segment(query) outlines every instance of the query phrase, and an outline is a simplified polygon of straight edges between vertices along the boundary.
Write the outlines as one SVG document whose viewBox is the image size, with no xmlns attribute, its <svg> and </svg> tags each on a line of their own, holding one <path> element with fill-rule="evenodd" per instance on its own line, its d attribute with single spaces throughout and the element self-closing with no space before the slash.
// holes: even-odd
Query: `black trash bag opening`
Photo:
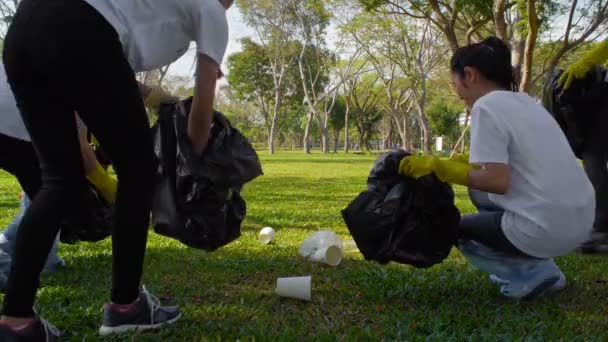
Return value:
<svg viewBox="0 0 608 342">
<path fill-rule="evenodd" d="M 195 154 L 187 134 L 187 125 L 191 102 L 191 98 L 172 106 L 164 106 L 159 114 L 159 120 L 154 128 L 155 151 L 158 161 L 156 193 L 153 206 L 154 229 L 159 234 L 174 238 L 191 247 L 209 251 L 213 251 L 237 239 L 240 235 L 240 228 L 246 214 L 246 205 L 240 194 L 243 185 L 263 174 L 260 162 L 255 150 L 246 138 L 230 124 L 229 120 L 219 112 L 215 112 L 208 146 L 201 156 Z"/>
<path fill-rule="evenodd" d="M 417 180 L 400 176 L 398 172 L 399 161 L 410 154 L 401 150 L 385 154 L 376 161 L 368 179 L 368 190 L 361 193 L 342 213 L 344 219 L 351 234 L 364 258 L 383 264 L 393 261 L 414 266 L 418 268 L 427 268 L 443 261 L 449 254 L 456 241 L 460 214 L 454 204 L 454 192 L 448 184 L 440 182 L 433 174 Z"/>
<path fill-rule="evenodd" d="M 103 199 L 97 192 L 91 184 L 85 191 L 83 201 L 83 209 L 76 212 L 72 212 L 69 217 L 62 222 L 60 226 L 60 242 L 67 244 L 75 244 L 81 241 L 92 242 L 97 242 L 103 240 L 111 235 L 114 219 L 114 207 Z"/>
</svg>

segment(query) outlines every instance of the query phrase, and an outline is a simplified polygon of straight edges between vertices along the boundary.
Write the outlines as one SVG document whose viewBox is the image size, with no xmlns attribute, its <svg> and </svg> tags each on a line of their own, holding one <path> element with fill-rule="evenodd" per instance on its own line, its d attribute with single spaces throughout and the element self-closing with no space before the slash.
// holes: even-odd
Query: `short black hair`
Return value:
<svg viewBox="0 0 608 342">
<path fill-rule="evenodd" d="M 464 77 L 464 67 L 474 67 L 489 80 L 495 82 L 500 86 L 507 90 L 518 91 L 518 85 L 516 81 L 514 71 L 511 62 L 511 53 L 508 46 L 500 39 L 494 36 L 491 36 L 478 43 L 471 44 L 467 46 L 459 48 L 452 57 L 451 62 L 451 71 Z"/>
</svg>

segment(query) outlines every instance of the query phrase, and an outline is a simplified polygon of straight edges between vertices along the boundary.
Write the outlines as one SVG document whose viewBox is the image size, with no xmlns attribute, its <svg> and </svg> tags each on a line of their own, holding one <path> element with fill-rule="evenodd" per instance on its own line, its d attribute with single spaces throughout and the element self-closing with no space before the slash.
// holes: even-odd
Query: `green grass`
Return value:
<svg viewBox="0 0 608 342">
<path fill-rule="evenodd" d="M 213 254 L 185 248 L 179 243 L 152 233 L 149 240 L 144 283 L 164 301 L 181 304 L 185 316 L 175 327 L 151 334 L 120 336 L 116 340 L 184 341 L 189 340 L 373 340 L 604 340 L 608 340 L 608 258 L 573 255 L 556 260 L 569 278 L 569 287 L 560 293 L 548 295 L 532 302 L 520 302 L 503 299 L 484 274 L 474 269 L 455 251 L 446 262 L 424 271 L 397 264 L 382 266 L 366 261 L 356 252 L 348 252 L 342 264 L 335 268 L 307 262 L 298 255 L 299 244 L 310 234 L 319 229 L 333 230 L 346 240 L 350 239 L 339 212 L 365 187 L 366 177 L 376 156 L 350 155 L 326 155 L 282 152 L 272 158 L 262 154 L 265 175 L 246 187 L 244 196 L 248 204 L 248 214 L 241 239 Z M 100 308 L 109 295 L 111 258 L 110 242 L 60 247 L 61 255 L 68 261 L 69 269 L 43 278 L 38 307 L 42 314 L 67 334 L 68 341 L 97 340 L 96 332 L 101 320 Z M 313 275 L 313 298 L 310 303 L 276 297 L 273 293 L 276 277 Z M 16 213 L 18 186 L 12 177 L 0 173 L 0 224 L 7 225 Z M 277 243 L 263 247 L 256 241 L 256 234 L 265 225 L 277 229 Z M 457 205 L 464 213 L 473 211 L 463 188 L 457 188 Z"/>
</svg>

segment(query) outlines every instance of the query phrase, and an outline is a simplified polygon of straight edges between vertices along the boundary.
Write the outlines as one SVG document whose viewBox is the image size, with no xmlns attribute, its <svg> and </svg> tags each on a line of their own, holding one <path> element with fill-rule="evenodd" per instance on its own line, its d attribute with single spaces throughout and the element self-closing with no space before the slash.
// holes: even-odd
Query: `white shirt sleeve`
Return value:
<svg viewBox="0 0 608 342">
<path fill-rule="evenodd" d="M 198 6 L 199 11 L 198 16 L 198 20 L 195 34 L 195 38 L 197 46 L 197 51 L 201 54 L 208 56 L 221 65 L 226 51 L 229 37 L 228 32 L 228 24 L 226 14 L 226 10 L 218 0 L 206 0 L 204 6 Z"/>
<path fill-rule="evenodd" d="M 470 158 L 470 163 L 493 163 L 508 164 L 509 160 L 509 149 L 510 137 L 504 126 L 492 112 L 484 105 L 480 105 L 473 108 L 472 112 Z"/>
</svg>

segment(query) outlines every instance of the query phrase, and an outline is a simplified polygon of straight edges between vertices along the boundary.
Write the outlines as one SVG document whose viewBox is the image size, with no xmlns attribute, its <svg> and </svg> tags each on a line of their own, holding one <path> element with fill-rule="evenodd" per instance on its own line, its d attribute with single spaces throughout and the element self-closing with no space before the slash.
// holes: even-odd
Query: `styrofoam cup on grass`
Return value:
<svg viewBox="0 0 608 342">
<path fill-rule="evenodd" d="M 341 261 L 343 257 L 343 244 L 338 235 L 330 231 L 317 231 L 308 237 L 301 245 L 299 251 L 301 255 L 314 262 L 321 262 L 333 266 L 337 266 Z"/>
<path fill-rule="evenodd" d="M 319 249 L 311 256 L 309 258 L 311 261 L 316 262 L 324 263 L 331 266 L 337 266 L 341 263 L 343 256 L 343 252 L 341 248 L 337 246 L 331 246 Z"/>
<path fill-rule="evenodd" d="M 264 227 L 260 232 L 258 237 L 260 242 L 263 244 L 268 244 L 274 241 L 275 239 L 276 234 L 273 228 L 269 227 Z"/>
<path fill-rule="evenodd" d="M 309 301 L 311 300 L 311 286 L 312 288 L 311 280 L 311 276 L 306 276 L 304 277 L 294 277 L 278 278 L 275 293 L 280 296 L 283 297 L 291 298 Z"/>
</svg>

